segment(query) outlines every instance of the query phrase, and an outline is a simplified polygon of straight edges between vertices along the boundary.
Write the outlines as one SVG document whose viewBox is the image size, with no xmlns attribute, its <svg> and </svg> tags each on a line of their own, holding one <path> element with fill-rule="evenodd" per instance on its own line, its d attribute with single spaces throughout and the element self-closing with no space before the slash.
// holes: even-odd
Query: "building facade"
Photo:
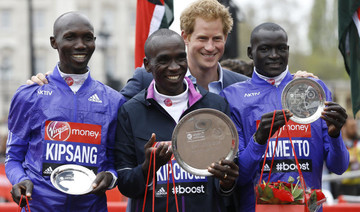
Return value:
<svg viewBox="0 0 360 212">
<path fill-rule="evenodd" d="M 53 24 L 57 17 L 66 12 L 73 11 L 78 11 L 87 15 L 93 23 L 95 29 L 96 43 L 96 49 L 89 64 L 92 76 L 105 84 L 110 84 L 118 91 L 128 78 L 132 76 L 134 69 L 135 18 L 136 18 L 136 0 L 0 0 L 0 107 L 1 135 L 7 128 L 7 117 L 11 98 L 18 87 L 26 82 L 32 75 L 32 66 L 35 73 L 45 73 L 53 69 L 58 60 L 58 54 L 50 45 L 50 38 L 53 34 L 52 32 Z M 30 52 L 33 52 L 32 57 Z"/>
<path fill-rule="evenodd" d="M 0 0 L 0 158 L 5 154 L 5 144 L 7 137 L 7 120 L 10 103 L 13 95 L 18 87 L 26 82 L 32 75 L 32 66 L 35 73 L 45 73 L 52 70 L 58 61 L 58 54 L 50 45 L 50 38 L 53 34 L 52 32 L 53 24 L 57 17 L 66 12 L 73 11 L 78 11 L 87 15 L 93 23 L 95 29 L 96 43 L 96 49 L 89 64 L 92 76 L 102 82 L 109 85 L 118 91 L 126 83 L 127 79 L 133 75 L 134 69 L 134 57 L 136 6 L 136 0 Z"/>
</svg>

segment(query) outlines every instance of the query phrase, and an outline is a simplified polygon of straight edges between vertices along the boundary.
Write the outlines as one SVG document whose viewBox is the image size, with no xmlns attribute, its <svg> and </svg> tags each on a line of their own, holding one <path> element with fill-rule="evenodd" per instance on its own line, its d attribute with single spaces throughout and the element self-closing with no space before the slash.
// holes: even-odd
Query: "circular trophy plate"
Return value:
<svg viewBox="0 0 360 212">
<path fill-rule="evenodd" d="M 80 195 L 85 194 L 89 192 L 93 189 L 92 184 L 96 177 L 92 171 L 85 167 L 79 165 L 69 164 L 67 165 L 63 165 L 56 168 L 52 173 L 50 177 L 52 184 L 59 190 L 65 193 L 75 195 Z"/>
<path fill-rule="evenodd" d="M 179 165 L 185 170 L 195 175 L 206 176 L 211 176 L 207 169 L 211 164 L 224 158 L 232 161 L 238 149 L 238 134 L 235 126 L 231 120 L 226 114 L 214 109 L 205 108 L 193 111 L 183 117 L 176 126 L 172 135 L 172 147 L 174 155 Z"/>
<path fill-rule="evenodd" d="M 308 124 L 313 122 L 319 118 L 325 106 L 325 102 L 326 98 L 325 93 L 322 87 L 315 81 L 311 79 L 305 78 L 298 78 L 291 81 L 287 84 L 282 92 L 281 101 L 283 109 L 287 109 L 294 114 L 290 119 L 297 123 L 304 124 Z"/>
</svg>

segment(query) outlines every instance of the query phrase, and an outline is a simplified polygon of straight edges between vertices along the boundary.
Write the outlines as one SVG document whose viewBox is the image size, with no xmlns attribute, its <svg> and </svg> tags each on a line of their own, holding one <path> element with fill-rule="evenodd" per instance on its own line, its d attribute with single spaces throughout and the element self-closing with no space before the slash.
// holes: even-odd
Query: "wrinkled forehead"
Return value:
<svg viewBox="0 0 360 212">
<path fill-rule="evenodd" d="M 69 14 L 67 14 L 61 17 L 55 22 L 54 27 L 54 36 L 56 36 L 60 34 L 62 34 L 67 31 L 75 31 L 81 28 L 82 29 L 87 28 L 90 32 L 94 33 L 94 29 L 92 25 L 88 19 L 84 16 L 80 14 L 72 13 Z"/>
<path fill-rule="evenodd" d="M 153 37 L 149 46 L 150 53 L 153 55 L 158 53 L 161 52 L 173 51 L 175 50 L 180 52 L 181 51 L 185 52 L 185 44 L 182 38 L 183 37 L 181 37 L 177 35 L 174 35 L 170 36 L 157 36 Z"/>
</svg>

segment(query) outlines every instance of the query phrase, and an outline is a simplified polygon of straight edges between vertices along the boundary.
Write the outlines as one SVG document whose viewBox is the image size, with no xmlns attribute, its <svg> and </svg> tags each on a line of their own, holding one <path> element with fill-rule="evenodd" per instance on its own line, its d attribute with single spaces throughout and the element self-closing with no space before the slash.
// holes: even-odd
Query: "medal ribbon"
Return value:
<svg viewBox="0 0 360 212">
<path fill-rule="evenodd" d="M 148 170 L 146 185 L 144 197 L 143 204 L 142 212 L 144 212 L 146 201 L 147 192 L 149 183 L 150 174 L 151 170 L 152 158 L 154 159 L 153 164 L 153 179 L 152 187 L 153 185 L 152 200 L 152 212 L 155 212 L 154 208 L 155 198 L 155 186 L 156 166 L 156 160 L 155 162 L 156 154 L 156 148 L 154 148 L 151 153 L 150 156 L 150 158 Z M 166 212 L 168 212 L 169 194 L 169 173 L 171 170 L 172 174 L 173 188 L 174 190 L 175 200 L 177 212 L 179 212 L 178 206 L 178 202 L 177 198 L 176 191 L 173 168 L 171 160 L 171 158 L 168 163 L 167 183 L 167 195 Z"/>
<path fill-rule="evenodd" d="M 291 144 L 294 156 L 298 171 L 299 172 L 300 182 L 302 186 L 304 199 L 306 207 L 307 208 L 308 208 L 308 204 L 306 195 L 306 186 L 301 169 L 300 168 L 298 160 L 296 154 L 295 150 L 291 137 L 290 131 L 289 131 L 287 119 L 285 115 L 285 111 L 283 110 L 282 110 L 285 122 L 285 127 L 288 134 L 289 139 Z M 271 136 L 274 122 L 276 111 L 274 111 L 268 140 L 266 150 L 265 152 L 263 164 L 260 177 L 259 184 L 261 184 L 262 178 L 263 173 L 266 160 L 266 156 L 267 154 Z M 273 151 L 272 160 L 270 169 L 267 183 L 269 183 L 275 155 L 276 147 L 277 147 L 279 131 L 280 127 L 279 127 L 276 139 L 275 147 Z"/>
<path fill-rule="evenodd" d="M 25 195 L 21 195 L 21 199 L 20 197 L 18 212 L 20 212 L 22 208 L 21 206 L 20 206 L 24 196 L 25 196 L 26 201 L 25 212 L 31 212 L 27 196 Z"/>
<path fill-rule="evenodd" d="M 169 174 L 171 170 L 172 176 L 173 185 L 175 200 L 177 212 L 179 212 L 178 206 L 178 202 L 177 197 L 175 184 L 173 167 L 172 164 L 172 159 L 170 159 L 168 163 L 168 167 L 167 180 L 167 205 L 166 212 L 168 212 L 169 195 L 170 191 L 169 190 Z"/>
</svg>

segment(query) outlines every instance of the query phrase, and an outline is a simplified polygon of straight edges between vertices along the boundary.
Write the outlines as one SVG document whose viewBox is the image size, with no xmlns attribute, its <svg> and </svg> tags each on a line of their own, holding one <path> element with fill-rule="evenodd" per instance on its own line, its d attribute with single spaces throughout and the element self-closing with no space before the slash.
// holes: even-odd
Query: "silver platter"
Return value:
<svg viewBox="0 0 360 212">
<path fill-rule="evenodd" d="M 88 193 L 93 190 L 92 184 L 96 177 L 92 171 L 85 167 L 79 165 L 71 164 L 63 165 L 56 168 L 52 173 L 50 177 L 51 181 L 55 188 L 65 193 L 75 195 L 80 195 Z"/>
<path fill-rule="evenodd" d="M 213 109 L 206 108 L 193 111 L 183 117 L 176 126 L 173 132 L 172 139 L 172 147 L 174 155 L 179 165 L 186 171 L 195 175 L 206 176 L 211 176 L 212 174 L 208 172 L 208 168 L 212 163 L 217 162 L 222 159 L 233 160 L 238 149 L 238 134 L 235 126 L 229 117 L 220 111 Z"/>
<path fill-rule="evenodd" d="M 294 114 L 290 119 L 297 123 L 302 124 L 307 124 L 311 123 L 315 121 L 320 117 L 325 105 L 326 98 L 325 93 L 322 87 L 314 80 L 306 78 L 296 78 L 287 84 L 282 92 L 281 101 L 283 109 L 287 109 Z"/>
</svg>

